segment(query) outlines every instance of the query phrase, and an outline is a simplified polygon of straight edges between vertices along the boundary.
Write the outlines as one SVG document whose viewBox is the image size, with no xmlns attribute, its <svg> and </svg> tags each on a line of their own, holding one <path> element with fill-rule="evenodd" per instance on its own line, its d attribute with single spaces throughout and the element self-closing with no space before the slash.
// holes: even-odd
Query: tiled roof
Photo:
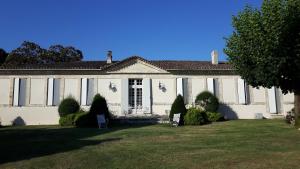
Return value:
<svg viewBox="0 0 300 169">
<path fill-rule="evenodd" d="M 156 60 L 150 61 L 138 56 L 133 56 L 120 61 L 115 61 L 111 64 L 107 64 L 106 61 L 85 61 L 66 63 L 49 64 L 37 65 L 32 65 L 10 66 L 4 66 L 0 67 L 0 70 L 17 69 L 48 69 L 52 70 L 61 69 L 70 69 L 74 70 L 79 69 L 86 69 L 113 70 L 120 66 L 129 65 L 135 61 L 137 60 L 141 60 L 145 62 L 153 65 L 165 70 L 201 70 L 231 70 L 234 68 L 227 62 L 219 62 L 219 64 L 214 65 L 209 61 L 191 61 L 181 60 L 183 61 L 175 60 Z"/>
</svg>

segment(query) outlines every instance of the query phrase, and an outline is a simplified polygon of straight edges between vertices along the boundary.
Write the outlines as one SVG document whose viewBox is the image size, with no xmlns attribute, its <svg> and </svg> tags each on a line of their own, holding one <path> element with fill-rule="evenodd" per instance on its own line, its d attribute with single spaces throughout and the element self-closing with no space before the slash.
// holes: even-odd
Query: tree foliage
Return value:
<svg viewBox="0 0 300 169">
<path fill-rule="evenodd" d="M 8 54 L 4 49 L 0 48 L 0 65 L 2 65 L 5 61 L 7 57 Z"/>
<path fill-rule="evenodd" d="M 255 9 L 248 6 L 236 16 L 233 17 L 233 24 L 234 32 L 230 37 L 226 39 L 226 47 L 224 51 L 228 56 L 229 60 L 234 66 L 239 74 L 251 85 L 255 87 L 263 86 L 269 88 L 273 86 L 280 88 L 285 93 L 290 92 L 294 92 L 295 96 L 295 109 L 299 104 L 300 99 L 296 99 L 300 96 L 300 0 L 264 0 L 261 9 Z M 296 112 L 300 113 L 300 107 Z"/>
<path fill-rule="evenodd" d="M 24 41 L 21 45 L 21 46 L 15 49 L 10 53 L 9 54 L 5 62 L 5 64 L 9 65 L 13 65 L 34 64 L 44 64 L 64 62 L 71 62 L 78 61 L 82 60 L 83 56 L 82 52 L 79 50 L 73 47 L 64 47 L 61 45 L 53 45 L 48 48 L 50 49 L 44 49 L 34 42 Z"/>
</svg>

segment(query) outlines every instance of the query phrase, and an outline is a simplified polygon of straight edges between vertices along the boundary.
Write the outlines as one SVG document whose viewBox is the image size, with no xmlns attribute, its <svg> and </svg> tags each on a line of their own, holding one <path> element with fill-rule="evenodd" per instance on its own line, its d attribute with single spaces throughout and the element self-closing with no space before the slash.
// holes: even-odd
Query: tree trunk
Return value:
<svg viewBox="0 0 300 169">
<path fill-rule="evenodd" d="M 296 90 L 294 93 L 294 102 L 295 118 L 295 125 L 298 129 L 300 126 L 300 90 Z"/>
</svg>

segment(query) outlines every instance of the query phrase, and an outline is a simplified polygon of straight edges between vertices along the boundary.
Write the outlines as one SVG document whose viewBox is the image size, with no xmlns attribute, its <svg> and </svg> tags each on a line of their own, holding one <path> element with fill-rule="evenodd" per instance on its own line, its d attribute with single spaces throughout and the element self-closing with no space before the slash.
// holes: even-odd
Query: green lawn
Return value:
<svg viewBox="0 0 300 169">
<path fill-rule="evenodd" d="M 289 168 L 300 168 L 300 132 L 286 124 L 281 120 L 239 120 L 235 121 L 221 122 L 208 125 L 200 126 L 171 127 L 167 125 L 127 126 L 114 127 L 107 130 L 90 129 L 68 128 L 63 128 L 56 126 L 44 126 L 10 127 L 0 128 L 0 168 L 102 168 L 206 168 Z"/>
</svg>

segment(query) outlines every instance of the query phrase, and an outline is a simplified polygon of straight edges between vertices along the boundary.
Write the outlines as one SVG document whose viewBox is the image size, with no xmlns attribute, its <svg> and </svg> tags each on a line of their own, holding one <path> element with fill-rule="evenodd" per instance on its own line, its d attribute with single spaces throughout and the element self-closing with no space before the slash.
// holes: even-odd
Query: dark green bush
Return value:
<svg viewBox="0 0 300 169">
<path fill-rule="evenodd" d="M 208 91 L 204 91 L 197 95 L 197 96 L 195 100 L 195 103 L 199 105 L 205 109 L 205 111 L 211 112 L 215 112 L 217 111 L 219 107 L 219 103 L 218 98 L 213 95 L 213 94 Z"/>
<path fill-rule="evenodd" d="M 92 115 L 104 114 L 106 119 L 110 119 L 110 114 L 107 104 L 106 99 L 99 94 L 96 94 L 93 99 L 92 105 L 91 105 L 89 113 Z"/>
<path fill-rule="evenodd" d="M 60 117 L 59 122 L 60 125 L 63 126 L 73 126 L 74 125 L 74 121 L 76 114 L 77 113 L 72 113 L 74 114 L 70 114 Z"/>
<path fill-rule="evenodd" d="M 95 127 L 96 119 L 92 118 L 92 116 L 87 112 L 82 111 L 78 113 L 77 112 L 75 119 L 74 118 L 74 123 L 76 127 Z"/>
<path fill-rule="evenodd" d="M 75 125 L 78 127 L 98 127 L 97 116 L 97 115 L 104 114 L 108 124 L 108 122 L 111 118 L 110 112 L 109 112 L 107 104 L 106 99 L 99 94 L 96 94 L 93 99 L 93 100 L 92 104 L 88 113 L 79 113 L 75 119 Z"/>
<path fill-rule="evenodd" d="M 194 108 L 189 108 L 187 111 L 186 115 L 184 117 L 184 124 L 187 125 L 201 125 L 207 123 L 207 117 L 205 112 L 200 110 L 201 109 L 196 108 L 192 107 Z"/>
<path fill-rule="evenodd" d="M 209 121 L 212 122 L 221 121 L 223 118 L 222 114 L 217 112 L 206 112 L 207 116 Z"/>
<path fill-rule="evenodd" d="M 174 114 L 181 113 L 180 124 L 184 124 L 183 121 L 184 121 L 184 117 L 187 111 L 185 106 L 183 97 L 180 95 L 178 95 L 174 101 L 171 107 L 171 108 L 170 112 L 169 117 L 172 122 Z"/>
<path fill-rule="evenodd" d="M 66 115 L 75 113 L 79 111 L 80 107 L 79 103 L 73 98 L 72 97 L 68 97 L 61 101 L 61 102 L 58 108 L 58 110 L 60 117 L 66 116 Z"/>
</svg>

